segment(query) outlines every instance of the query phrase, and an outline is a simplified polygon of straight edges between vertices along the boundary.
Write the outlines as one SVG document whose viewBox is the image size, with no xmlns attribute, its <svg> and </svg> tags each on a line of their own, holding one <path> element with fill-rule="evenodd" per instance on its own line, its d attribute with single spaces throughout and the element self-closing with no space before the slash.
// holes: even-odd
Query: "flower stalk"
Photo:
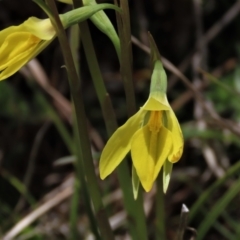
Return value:
<svg viewBox="0 0 240 240">
<path fill-rule="evenodd" d="M 47 4 L 53 13 L 54 17 L 55 18 L 51 19 L 57 33 L 63 54 L 68 74 L 70 87 L 72 95 L 77 121 L 77 125 L 78 133 L 80 141 L 80 146 L 82 155 L 82 159 L 84 159 L 84 168 L 86 175 L 89 188 L 89 192 L 92 200 L 96 215 L 97 222 L 103 239 L 109 240 L 113 240 L 114 238 L 113 234 L 110 227 L 107 216 L 103 206 L 100 190 L 98 186 L 97 179 L 95 173 L 93 162 L 87 130 L 86 118 L 82 96 L 79 82 L 79 78 L 76 71 L 67 38 L 62 24 L 57 11 L 55 3 L 53 0 L 47 0 Z"/>
</svg>

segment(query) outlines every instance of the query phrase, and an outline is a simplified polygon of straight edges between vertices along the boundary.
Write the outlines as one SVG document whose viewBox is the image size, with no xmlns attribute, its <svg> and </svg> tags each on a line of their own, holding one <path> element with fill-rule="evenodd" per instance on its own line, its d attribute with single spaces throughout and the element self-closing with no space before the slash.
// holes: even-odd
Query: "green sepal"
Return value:
<svg viewBox="0 0 240 240">
<path fill-rule="evenodd" d="M 149 32 L 148 37 L 149 35 L 149 40 L 151 52 L 151 61 L 153 70 L 151 79 L 150 94 L 150 96 L 153 92 L 155 94 L 162 93 L 166 93 L 167 89 L 167 76 L 163 67 L 161 60 L 161 56 L 159 52 L 155 42 L 151 34 Z"/>
<path fill-rule="evenodd" d="M 132 165 L 132 179 L 133 195 L 135 200 L 137 199 L 138 195 L 139 187 L 139 183 L 140 183 L 138 175 L 137 175 L 135 167 Z"/>
<path fill-rule="evenodd" d="M 166 160 L 164 163 L 163 170 L 163 192 L 166 193 L 167 191 L 171 176 L 172 169 L 172 165 L 173 165 L 170 161 Z"/>
<path fill-rule="evenodd" d="M 121 47 L 120 46 L 120 41 L 115 29 L 111 22 L 107 16 L 104 11 L 98 11 L 98 12 L 91 16 L 90 19 L 98 29 L 104 33 L 106 35 L 107 35 L 112 42 L 114 46 L 118 56 L 120 58 Z M 85 6 L 93 6 L 98 5 L 95 0 L 83 0 L 84 7 Z M 68 4 L 72 4 L 73 3 L 72 0 L 57 0 Z"/>
<path fill-rule="evenodd" d="M 121 48 L 120 45 L 120 41 L 115 29 L 111 22 L 107 16 L 104 11 L 100 11 L 90 17 L 90 19 L 98 29 L 104 33 L 106 35 L 107 35 L 112 42 L 114 46 L 118 56 L 119 59 L 120 57 Z M 84 4 L 93 6 L 97 4 L 95 0 L 83 0 Z"/>
</svg>

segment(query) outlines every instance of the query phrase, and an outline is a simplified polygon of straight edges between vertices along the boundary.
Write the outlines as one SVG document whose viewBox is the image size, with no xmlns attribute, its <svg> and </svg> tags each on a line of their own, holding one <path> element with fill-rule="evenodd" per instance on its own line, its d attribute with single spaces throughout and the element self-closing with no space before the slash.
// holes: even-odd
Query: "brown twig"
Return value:
<svg viewBox="0 0 240 240">
<path fill-rule="evenodd" d="M 196 99 L 200 102 L 204 110 L 207 112 L 214 122 L 216 122 L 218 126 L 220 126 L 229 130 L 233 133 L 238 136 L 240 136 L 240 129 L 227 120 L 221 118 L 212 107 L 210 103 L 205 100 L 204 99 L 198 88 L 196 88 L 184 74 L 175 66 L 168 60 L 162 56 L 162 60 L 164 67 L 180 78 L 184 84 L 192 91 L 192 93 Z M 151 52 L 150 51 L 149 47 L 140 42 L 136 37 L 132 36 L 132 42 L 145 52 L 149 54 Z"/>
<path fill-rule="evenodd" d="M 3 238 L 3 240 L 9 240 L 13 239 L 24 229 L 41 216 L 47 212 L 51 209 L 59 204 L 66 199 L 72 195 L 72 191 L 73 193 L 72 187 L 68 187 L 63 190 L 52 197 L 51 199 L 44 203 L 39 206 L 38 208 L 31 212 L 17 223 L 12 229 L 7 232 Z"/>
<path fill-rule="evenodd" d="M 181 72 L 185 72 L 192 60 L 192 55 L 193 57 L 195 50 L 196 52 L 197 47 L 199 44 L 199 42 L 204 42 L 204 44 L 208 44 L 209 43 L 232 21 L 237 16 L 240 11 L 240 1 L 238 0 L 223 16 L 223 17 L 216 22 L 197 42 L 194 50 L 191 51 L 178 67 L 178 68 Z M 172 75 L 174 76 L 170 76 L 169 80 L 170 84 L 169 83 L 169 88 L 173 87 L 177 80 L 178 75 Z"/>
</svg>

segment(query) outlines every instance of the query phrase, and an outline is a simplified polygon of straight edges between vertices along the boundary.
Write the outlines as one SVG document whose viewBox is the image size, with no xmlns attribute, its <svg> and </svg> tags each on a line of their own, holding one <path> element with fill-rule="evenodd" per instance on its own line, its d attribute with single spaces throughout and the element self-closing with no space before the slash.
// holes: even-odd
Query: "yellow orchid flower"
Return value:
<svg viewBox="0 0 240 240">
<path fill-rule="evenodd" d="M 18 26 L 12 26 L 1 31 L 0 32 L 0 80 L 6 79 L 17 71 L 30 60 L 43 50 L 52 40 L 55 36 L 55 31 L 49 19 L 42 20 L 34 17 L 31 17 L 26 21 L 22 24 Z"/>
<path fill-rule="evenodd" d="M 39 19 L 35 17 L 31 17 L 19 26 L 12 26 L 0 31 L 0 80 L 3 80 L 14 74 L 16 72 L 29 61 L 40 53 L 44 49 L 49 45 L 56 36 L 55 30 L 51 23 L 50 19 Z M 93 6 L 85 6 L 68 12 L 60 15 L 61 20 L 63 24 L 64 28 L 66 28 L 80 21 L 86 20 L 87 18 L 91 16 L 98 11 L 107 8 L 118 9 L 115 5 L 109 4 L 97 4 Z"/>
<path fill-rule="evenodd" d="M 101 155 L 100 162 L 100 175 L 101 179 L 106 178 L 121 162 L 130 150 L 133 163 L 134 169 L 145 191 L 150 191 L 163 165 L 166 172 L 164 175 L 166 183 L 164 189 L 165 192 L 170 178 L 169 175 L 171 171 L 171 164 L 177 162 L 182 155 L 183 149 L 183 136 L 177 119 L 166 97 L 166 75 L 159 57 L 157 53 L 152 53 L 153 57 L 154 70 L 151 79 L 151 85 L 150 94 L 148 99 L 144 106 L 123 125 L 116 130 L 107 143 Z M 151 43 L 151 47 L 152 51 L 156 50 L 155 44 Z M 170 164 L 170 168 L 168 164 L 164 165 L 168 161 Z"/>
</svg>

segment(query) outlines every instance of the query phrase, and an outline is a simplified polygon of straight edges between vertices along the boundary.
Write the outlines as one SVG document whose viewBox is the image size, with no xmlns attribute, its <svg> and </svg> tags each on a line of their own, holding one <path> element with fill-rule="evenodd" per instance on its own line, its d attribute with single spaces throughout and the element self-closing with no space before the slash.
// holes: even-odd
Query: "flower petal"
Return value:
<svg viewBox="0 0 240 240">
<path fill-rule="evenodd" d="M 144 189 L 148 192 L 152 188 L 153 182 L 153 178 L 155 163 L 155 158 L 154 153 L 150 153 L 151 141 L 151 133 L 149 130 L 148 124 L 135 133 L 132 140 L 131 149 L 131 153 L 133 164 L 135 168 L 140 181 Z"/>
<path fill-rule="evenodd" d="M 151 190 L 153 184 L 164 162 L 167 158 L 170 151 L 172 147 L 172 141 L 171 132 L 166 129 L 167 128 L 162 127 L 159 132 L 155 133 L 150 131 L 148 124 L 135 133 L 132 140 L 131 150 L 132 160 L 135 167 L 138 175 L 143 187 L 147 192 Z"/>
<path fill-rule="evenodd" d="M 168 158 L 170 162 L 174 163 L 178 161 L 181 158 L 183 150 L 184 142 L 183 137 L 179 123 L 173 111 L 172 110 L 170 111 L 166 111 L 167 117 L 167 128 L 171 131 L 173 138 L 173 147 Z"/>
<path fill-rule="evenodd" d="M 100 167 L 100 175 L 101 179 L 103 179 L 109 175 L 120 163 L 126 155 L 130 150 L 131 144 L 131 140 L 134 134 L 139 128 L 141 126 L 141 122 L 146 112 L 140 109 L 137 113 L 130 118 L 128 120 L 125 124 L 117 129 L 108 141 L 101 155 L 99 169 Z"/>
<path fill-rule="evenodd" d="M 31 48 L 26 51 L 27 52 L 22 53 L 19 57 L 15 59 L 16 61 L 11 63 L 11 65 L 7 64 L 5 64 L 5 68 L 2 68 L 1 64 L 0 67 L 0 81 L 5 79 L 12 75 L 16 72 L 29 61 L 36 56 L 45 48 L 52 42 L 50 41 L 43 41 L 36 46 L 38 47 Z"/>
<path fill-rule="evenodd" d="M 12 26 L 7 28 L 0 31 L 0 46 L 2 45 L 5 40 L 10 34 L 21 31 L 20 29 L 22 28 L 19 26 Z"/>
<path fill-rule="evenodd" d="M 1 70 L 23 58 L 25 53 L 29 53 L 30 52 L 38 45 L 41 40 L 38 38 L 28 33 L 20 32 L 18 33 L 13 33 L 8 36 L 3 43 L 0 48 L 0 57 L 1 55 L 0 62 L 0 68 Z M 16 43 L 17 41 L 17 45 L 16 47 Z"/>
<path fill-rule="evenodd" d="M 170 106 L 168 106 L 162 103 L 156 99 L 152 97 L 149 97 L 147 101 L 142 108 L 143 109 L 149 111 L 156 111 L 169 110 L 171 109 Z"/>
<path fill-rule="evenodd" d="M 153 182 L 156 179 L 165 161 L 167 161 L 167 158 L 172 148 L 173 144 L 173 136 L 171 132 L 167 129 L 164 127 L 162 127 L 158 135 L 158 149 L 157 147 L 158 153 L 157 152 L 158 159 L 157 157 L 156 165 L 154 171 L 154 177 Z"/>
<path fill-rule="evenodd" d="M 43 40 L 51 40 L 56 34 L 55 30 L 50 20 L 51 19 L 39 19 L 35 17 L 31 17 L 25 21 L 21 26 L 23 30 L 24 31 L 28 32 Z"/>
<path fill-rule="evenodd" d="M 56 34 L 56 33 L 53 26 L 52 25 L 50 19 L 39 19 L 35 17 L 31 17 L 28 19 L 23 23 L 17 26 L 11 26 L 1 31 L 0 32 L 0 45 L 2 45 L 5 40 L 10 34 L 17 33 L 28 33 L 33 35 L 43 40 L 51 40 Z"/>
</svg>

